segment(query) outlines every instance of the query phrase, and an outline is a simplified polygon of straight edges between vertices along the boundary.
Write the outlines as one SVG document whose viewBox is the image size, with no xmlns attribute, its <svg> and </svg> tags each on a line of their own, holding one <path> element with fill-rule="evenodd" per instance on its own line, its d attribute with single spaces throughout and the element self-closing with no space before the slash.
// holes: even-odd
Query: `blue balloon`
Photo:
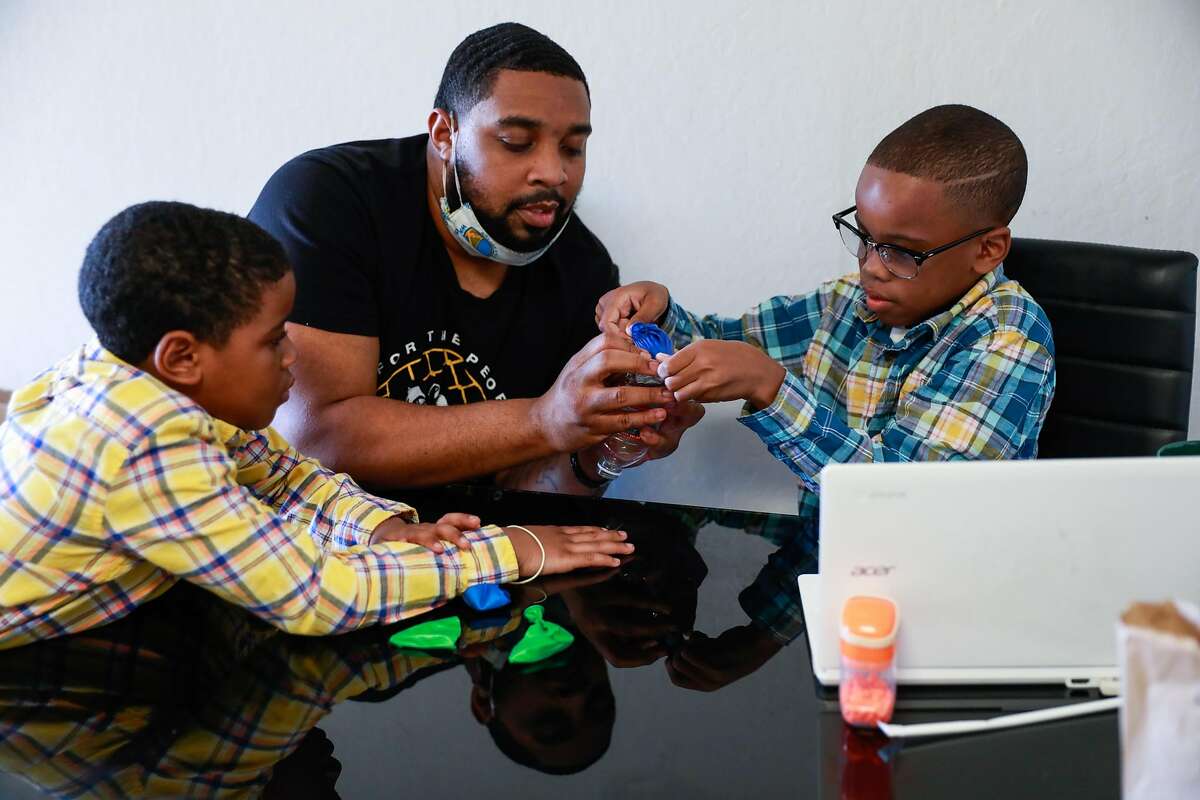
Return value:
<svg viewBox="0 0 1200 800">
<path fill-rule="evenodd" d="M 629 326 L 629 334 L 634 343 L 640 348 L 646 350 L 652 358 L 662 354 L 671 355 L 675 352 L 670 338 L 663 330 L 653 323 L 636 322 Z"/>
<path fill-rule="evenodd" d="M 469 587 L 464 593 L 463 598 L 467 605 L 477 611 L 487 611 L 507 606 L 511 601 L 510 595 L 498 584 L 479 584 Z"/>
</svg>

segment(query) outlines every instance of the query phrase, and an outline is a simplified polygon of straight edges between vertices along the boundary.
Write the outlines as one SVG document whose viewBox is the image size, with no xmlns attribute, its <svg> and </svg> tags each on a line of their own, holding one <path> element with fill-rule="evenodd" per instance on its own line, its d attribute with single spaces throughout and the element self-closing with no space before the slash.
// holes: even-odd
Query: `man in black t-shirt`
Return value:
<svg viewBox="0 0 1200 800">
<path fill-rule="evenodd" d="M 276 424 L 302 450 L 375 486 L 428 485 L 494 474 L 502 485 L 579 492 L 603 488 L 595 467 L 599 444 L 612 433 L 639 425 L 654 457 L 666 456 L 703 412 L 694 404 L 670 408 L 671 393 L 659 388 L 607 386 L 626 372 L 653 375 L 656 365 L 627 340 L 613 333 L 595 336 L 594 309 L 600 296 L 619 285 L 617 269 L 603 245 L 572 211 L 584 178 L 586 142 L 590 133 L 590 98 L 585 77 L 574 59 L 550 39 L 522 25 L 506 23 L 470 35 L 450 55 L 424 135 L 409 138 L 353 142 L 304 153 L 281 167 L 267 183 L 248 216 L 283 242 L 299 285 L 288 333 L 300 351 L 291 399 L 281 410 Z"/>
</svg>

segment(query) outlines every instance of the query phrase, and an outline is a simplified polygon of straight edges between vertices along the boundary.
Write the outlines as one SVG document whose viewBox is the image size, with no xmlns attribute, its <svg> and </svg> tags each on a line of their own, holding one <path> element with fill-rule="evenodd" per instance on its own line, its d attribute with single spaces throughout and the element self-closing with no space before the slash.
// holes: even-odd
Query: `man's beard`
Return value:
<svg viewBox="0 0 1200 800">
<path fill-rule="evenodd" d="M 476 200 L 479 194 L 475 189 L 475 176 L 464 164 L 458 163 L 457 168 L 462 190 L 462 197 L 457 198 L 460 206 L 463 202 L 470 203 L 477 219 L 491 238 L 501 245 L 516 252 L 526 253 L 538 250 L 557 235 L 567 223 L 572 209 L 558 192 L 552 189 L 544 189 L 521 196 L 510 202 L 500 215 L 494 215 L 484 210 Z M 508 216 L 520 207 L 535 203 L 557 201 L 554 223 L 543 229 L 527 228 L 530 234 L 529 238 L 523 240 L 517 237 L 508 221 Z M 447 187 L 448 200 L 456 191 L 451 181 Z"/>
</svg>

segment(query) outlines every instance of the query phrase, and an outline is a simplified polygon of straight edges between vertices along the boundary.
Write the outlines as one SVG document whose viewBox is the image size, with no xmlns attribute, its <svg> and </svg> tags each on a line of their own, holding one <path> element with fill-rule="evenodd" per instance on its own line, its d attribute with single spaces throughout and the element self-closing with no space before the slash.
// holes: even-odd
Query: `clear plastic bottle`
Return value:
<svg viewBox="0 0 1200 800">
<path fill-rule="evenodd" d="M 598 472 L 604 479 L 611 480 L 615 478 L 625 469 L 642 463 L 649 456 L 649 448 L 638 436 L 638 429 L 634 428 L 611 435 L 601 443 L 600 454 L 596 466 Z M 663 386 L 662 381 L 642 375 L 627 374 L 625 380 L 626 385 L 645 386 Z M 628 408 L 627 411 L 636 411 L 641 409 Z"/>
<path fill-rule="evenodd" d="M 600 456 L 595 467 L 603 479 L 614 480 L 625 469 L 642 463 L 649 456 L 649 448 L 638 436 L 638 429 L 632 429 L 611 435 L 600 445 Z M 649 353 L 653 359 L 660 354 L 672 355 L 674 351 L 669 336 L 656 325 L 638 322 L 630 325 L 629 334 L 636 345 Z M 637 374 L 625 374 L 625 385 L 660 387 L 664 384 L 660 378 Z M 636 408 L 627 408 L 628 412 L 640 410 Z"/>
<path fill-rule="evenodd" d="M 888 598 L 871 596 L 853 596 L 846 601 L 842 612 L 840 646 L 839 702 L 843 719 L 849 724 L 857 727 L 876 728 L 878 722 L 889 722 L 894 710 L 896 695 L 895 642 L 899 616 L 895 603 Z"/>
</svg>

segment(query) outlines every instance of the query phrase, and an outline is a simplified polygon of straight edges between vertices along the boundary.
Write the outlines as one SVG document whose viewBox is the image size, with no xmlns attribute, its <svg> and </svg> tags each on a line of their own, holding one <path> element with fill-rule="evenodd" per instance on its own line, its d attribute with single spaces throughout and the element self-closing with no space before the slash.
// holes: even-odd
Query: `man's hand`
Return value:
<svg viewBox="0 0 1200 800">
<path fill-rule="evenodd" d="M 656 430 L 648 427 L 639 430 L 639 438 L 649 446 L 649 460 L 666 458 L 676 450 L 685 431 L 699 422 L 705 414 L 705 409 L 700 403 L 689 401 L 681 403 L 675 403 L 667 407 L 668 415 L 666 419 Z"/>
<path fill-rule="evenodd" d="M 658 365 L 628 339 L 613 332 L 597 336 L 569 360 L 548 392 L 535 401 L 531 410 L 534 424 L 554 451 L 561 453 L 575 451 L 599 442 L 612 433 L 658 423 L 666 419 L 666 411 L 659 407 L 672 400 L 671 392 L 661 388 L 620 385 L 609 385 L 626 372 L 654 376 Z"/>
<path fill-rule="evenodd" d="M 655 322 L 666 312 L 669 301 L 669 293 L 666 286 L 648 281 L 642 281 L 629 284 L 610 291 L 601 297 L 595 310 L 595 317 L 598 328 L 603 331 L 614 329 L 623 333 L 631 322 Z"/>
<path fill-rule="evenodd" d="M 692 633 L 681 649 L 666 662 L 666 668 L 672 682 L 678 687 L 707 692 L 715 691 L 757 670 L 780 650 L 782 645 L 765 632 L 751 625 L 730 628 L 714 640 L 699 632 Z"/>
<path fill-rule="evenodd" d="M 563 599 L 577 628 L 596 648 L 607 662 L 618 668 L 628 668 L 646 665 L 667 655 L 666 639 L 671 636 L 678 636 L 682 631 L 671 604 L 653 586 L 612 579 L 596 585 L 564 592 Z"/>
<path fill-rule="evenodd" d="M 635 547 L 626 541 L 627 533 L 593 526 L 527 526 L 540 541 L 545 550 L 545 562 L 541 575 L 558 574 L 581 568 L 608 568 L 620 566 L 619 556 L 631 555 Z M 541 550 L 528 532 L 511 526 L 504 530 L 515 551 L 518 563 L 519 578 L 529 577 L 536 573 L 542 561 Z"/>
<path fill-rule="evenodd" d="M 667 418 L 656 428 L 645 426 L 638 430 L 637 437 L 648 446 L 648 457 L 637 465 L 650 460 L 666 458 L 676 450 L 685 431 L 698 422 L 704 415 L 705 411 L 702 405 L 694 402 L 672 403 L 666 407 Z M 578 451 L 579 468 L 593 481 L 600 481 L 602 477 L 597 466 L 602 456 L 602 443 Z M 545 490 L 541 482 L 517 484 L 517 488 L 531 488 L 537 490 Z M 551 475 L 548 469 L 538 473 L 543 480 Z M 562 491 L 558 485 L 552 485 L 549 490 Z M 580 485 L 585 492 L 590 490 Z"/>
<path fill-rule="evenodd" d="M 695 341 L 659 364 L 658 373 L 677 401 L 716 402 L 739 399 L 746 400 L 760 410 L 772 405 L 785 377 L 785 368 L 760 350 L 745 342 L 710 340 Z"/>
<path fill-rule="evenodd" d="M 390 541 L 400 541 L 421 545 L 436 553 L 445 552 L 444 542 L 449 543 L 460 549 L 467 549 L 471 546 L 465 536 L 466 532 L 479 529 L 482 523 L 477 516 L 461 513 L 448 513 L 440 518 L 437 523 L 425 523 L 413 524 L 404 522 L 400 517 L 392 517 L 375 528 L 370 539 L 371 544 Z"/>
</svg>

